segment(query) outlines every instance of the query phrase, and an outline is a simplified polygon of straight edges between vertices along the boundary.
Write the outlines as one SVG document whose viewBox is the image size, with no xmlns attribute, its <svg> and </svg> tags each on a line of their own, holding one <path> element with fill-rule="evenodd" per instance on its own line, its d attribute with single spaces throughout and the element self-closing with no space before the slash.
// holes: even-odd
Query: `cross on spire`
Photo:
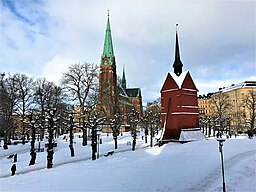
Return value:
<svg viewBox="0 0 256 192">
<path fill-rule="evenodd" d="M 109 16 L 110 10 L 108 8 L 108 18 Z"/>
</svg>

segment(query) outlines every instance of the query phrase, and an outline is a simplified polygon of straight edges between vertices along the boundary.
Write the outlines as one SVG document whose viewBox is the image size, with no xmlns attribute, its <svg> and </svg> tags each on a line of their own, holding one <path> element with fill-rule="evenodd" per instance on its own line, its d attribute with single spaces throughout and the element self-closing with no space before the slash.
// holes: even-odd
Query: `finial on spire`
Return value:
<svg viewBox="0 0 256 192">
<path fill-rule="evenodd" d="M 108 8 L 108 16 L 109 18 L 109 14 L 110 10 Z"/>
<path fill-rule="evenodd" d="M 178 24 L 176 24 L 176 34 L 178 31 Z"/>
</svg>

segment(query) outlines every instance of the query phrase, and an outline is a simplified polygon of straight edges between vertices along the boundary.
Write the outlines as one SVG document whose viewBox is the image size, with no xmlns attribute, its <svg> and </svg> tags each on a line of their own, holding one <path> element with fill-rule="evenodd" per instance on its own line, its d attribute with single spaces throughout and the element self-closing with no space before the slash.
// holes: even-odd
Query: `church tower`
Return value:
<svg viewBox="0 0 256 192">
<path fill-rule="evenodd" d="M 99 93 L 98 100 L 99 98 L 98 106 L 102 108 L 107 114 L 107 116 L 112 117 L 115 113 L 117 102 L 118 93 L 117 92 L 117 82 L 116 65 L 113 47 L 111 32 L 109 16 L 109 11 L 108 13 L 107 22 L 105 36 L 103 51 L 102 55 L 101 56 L 100 73 L 99 80 Z"/>
</svg>

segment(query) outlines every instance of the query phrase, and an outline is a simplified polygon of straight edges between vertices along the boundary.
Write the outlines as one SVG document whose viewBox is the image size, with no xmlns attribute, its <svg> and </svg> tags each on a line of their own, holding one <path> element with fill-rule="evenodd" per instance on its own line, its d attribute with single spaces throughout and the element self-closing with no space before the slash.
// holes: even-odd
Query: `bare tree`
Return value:
<svg viewBox="0 0 256 192">
<path fill-rule="evenodd" d="M 68 114 L 62 113 L 62 111 L 66 111 L 67 105 L 65 104 L 65 100 L 66 96 L 63 91 L 61 87 L 59 87 L 53 83 L 48 81 L 44 78 L 40 78 L 35 80 L 34 85 L 34 103 L 36 108 L 40 111 L 42 117 L 44 115 L 47 109 L 56 108 L 58 112 L 59 115 L 60 113 L 62 117 L 66 116 Z M 41 129 L 41 140 L 43 139 L 44 135 L 44 131 L 45 130 Z M 42 121 L 41 123 L 43 127 L 44 126 L 44 122 Z M 59 133 L 59 130 L 54 133 Z"/>
<path fill-rule="evenodd" d="M 4 131 L 6 130 L 7 124 L 6 120 L 7 120 L 6 118 L 8 113 L 8 109 L 9 97 L 6 91 L 5 84 L 4 86 L 4 81 L 5 73 L 1 73 L 0 86 L 0 135 L 1 137 L 4 136 Z"/>
<path fill-rule="evenodd" d="M 1 123 L 0 121 L 1 127 L 0 125 L 1 132 L 5 137 L 5 148 L 9 148 L 7 146 L 7 136 L 11 137 L 11 133 L 13 136 L 15 131 L 14 126 L 13 116 L 15 105 L 17 104 L 18 100 L 18 91 L 17 84 L 15 80 L 14 75 L 7 74 L 7 76 L 3 72 L 1 75 L 1 97 L 0 101 L 1 107 Z"/>
<path fill-rule="evenodd" d="M 61 82 L 64 87 L 68 92 L 71 99 L 74 103 L 78 104 L 82 117 L 83 126 L 85 126 L 85 120 L 86 112 L 85 110 L 86 106 L 86 102 L 88 101 L 90 93 L 96 91 L 98 80 L 98 66 L 93 64 L 85 63 L 83 64 L 73 64 L 69 67 L 67 72 L 64 73 L 62 77 Z M 87 145 L 87 127 L 84 127 L 83 132 L 83 145 Z"/>
<path fill-rule="evenodd" d="M 41 112 L 43 115 L 44 113 L 46 108 L 50 108 L 51 106 L 52 101 L 51 100 L 54 84 L 50 82 L 49 82 L 44 78 L 38 78 L 40 79 L 36 79 L 34 83 L 34 90 L 35 94 L 34 97 L 34 101 L 37 106 Z"/>
<path fill-rule="evenodd" d="M 116 105 L 115 113 L 113 117 L 112 118 L 108 118 L 108 123 L 112 131 L 113 135 L 113 137 L 115 145 L 115 149 L 117 149 L 118 148 L 117 143 L 117 136 L 119 135 L 120 131 L 120 130 L 122 119 L 125 116 L 120 114 L 120 110 Z"/>
<path fill-rule="evenodd" d="M 228 95 L 221 92 L 218 92 L 212 96 L 211 101 L 213 105 L 213 115 L 218 118 L 220 119 L 224 119 L 225 118 L 229 115 L 231 107 L 230 100 Z"/>
<path fill-rule="evenodd" d="M 248 110 L 249 112 L 249 116 L 248 120 L 249 128 L 252 130 L 254 128 L 256 119 L 256 91 L 252 88 L 248 93 L 245 98 L 245 106 Z M 245 115 L 246 117 L 246 114 Z"/>
<path fill-rule="evenodd" d="M 138 111 L 137 111 L 133 108 L 129 114 L 127 115 L 129 115 L 129 119 L 131 126 L 131 134 L 133 139 L 132 142 L 132 151 L 135 151 L 136 144 L 137 132 L 137 126 L 140 122 L 139 115 L 140 115 Z"/>
<path fill-rule="evenodd" d="M 32 87 L 33 83 L 33 79 L 23 74 L 15 74 L 14 77 L 18 91 L 18 100 L 15 106 L 16 106 L 16 113 L 20 115 L 22 119 L 22 144 L 25 144 L 25 127 L 24 122 L 23 124 L 27 112 L 30 111 L 33 103 L 33 91 Z"/>
</svg>

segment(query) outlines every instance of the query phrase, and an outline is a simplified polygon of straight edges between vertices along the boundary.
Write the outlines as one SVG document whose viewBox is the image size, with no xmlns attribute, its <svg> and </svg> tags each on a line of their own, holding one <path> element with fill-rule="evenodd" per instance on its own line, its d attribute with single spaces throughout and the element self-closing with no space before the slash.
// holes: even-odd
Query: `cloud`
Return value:
<svg viewBox="0 0 256 192">
<path fill-rule="evenodd" d="M 199 90 L 203 94 L 225 86 L 251 79 L 255 79 L 255 36 L 256 32 L 255 1 L 180 1 L 176 0 L 172 1 L 166 0 L 158 1 L 154 0 L 124 1 L 109 0 L 89 1 L 82 0 L 62 1 L 31 1 L 5 1 L 1 5 L 1 39 L 0 62 L 1 70 L 13 72 L 28 73 L 38 76 L 44 76 L 51 81 L 58 82 L 62 72 L 69 64 L 87 62 L 99 65 L 103 47 L 107 15 L 107 10 L 110 9 L 110 21 L 118 74 L 120 76 L 124 65 L 126 70 L 127 82 L 130 87 L 141 87 L 144 102 L 153 100 L 160 96 L 160 90 L 165 79 L 167 72 L 172 71 L 172 66 L 174 59 L 175 24 L 179 23 L 179 36 L 181 59 L 184 65 L 184 71 L 189 70 Z"/>
<path fill-rule="evenodd" d="M 46 78 L 48 81 L 53 82 L 56 84 L 59 84 L 61 79 L 62 73 L 64 73 L 68 68 L 73 61 L 74 63 L 74 61 L 68 58 L 63 57 L 58 55 L 54 56 L 52 59 L 44 65 L 42 72 L 42 76 Z"/>
<path fill-rule="evenodd" d="M 230 86 L 235 83 L 235 84 L 239 83 L 244 82 L 244 79 L 236 78 L 232 78 L 234 79 L 218 80 L 213 80 L 205 81 L 194 79 L 194 83 L 195 82 L 197 87 L 199 90 L 199 94 L 203 95 L 204 94 L 216 92 L 221 88 Z M 248 76 L 246 77 L 246 81 L 255 81 L 255 76 L 251 75 L 253 76 Z"/>
</svg>

